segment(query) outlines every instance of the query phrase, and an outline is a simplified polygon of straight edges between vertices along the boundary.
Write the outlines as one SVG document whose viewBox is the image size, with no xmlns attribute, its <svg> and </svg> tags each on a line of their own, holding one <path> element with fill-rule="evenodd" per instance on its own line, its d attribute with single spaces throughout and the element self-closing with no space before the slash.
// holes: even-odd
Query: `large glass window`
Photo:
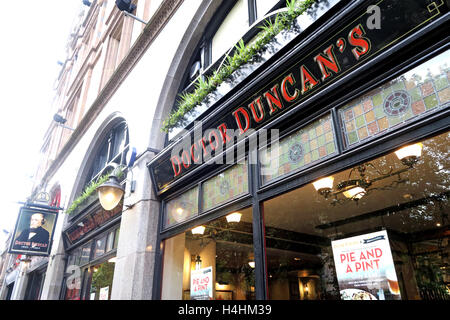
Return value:
<svg viewBox="0 0 450 320">
<path fill-rule="evenodd" d="M 192 82 L 200 75 L 207 74 L 211 74 L 210 66 L 217 67 L 220 63 L 222 58 L 230 49 L 234 47 L 239 40 L 245 36 L 250 38 L 243 41 L 249 41 L 260 29 L 255 29 L 251 35 L 246 34 L 250 27 L 256 20 L 261 18 L 274 8 L 285 6 L 285 2 L 278 0 L 238 0 L 236 1 L 225 1 L 221 7 L 219 8 L 207 27 L 202 39 L 194 53 L 189 67 L 186 72 L 186 80 L 181 86 L 181 90 L 192 90 Z"/>
<path fill-rule="evenodd" d="M 89 292 L 89 300 L 110 300 L 111 294 L 112 284 L 114 273 L 114 269 L 115 263 L 111 262 L 105 262 L 91 268 L 91 282 Z"/>
<path fill-rule="evenodd" d="M 105 300 L 110 299 L 114 269 L 114 264 L 116 259 L 114 249 L 116 249 L 120 228 L 115 228 L 100 235 L 96 238 L 88 242 L 81 247 L 74 249 L 68 258 L 68 262 L 66 270 L 67 274 L 64 281 L 66 289 L 64 298 L 67 300 Z"/>
<path fill-rule="evenodd" d="M 450 159 L 448 144 L 450 132 L 401 148 L 396 151 L 324 178 L 264 202 L 265 237 L 268 279 L 268 295 L 270 299 L 314 300 L 319 299 L 377 299 L 382 300 L 449 299 L 449 252 L 448 237 L 450 209 L 449 205 Z"/>
<path fill-rule="evenodd" d="M 164 251 L 162 287 L 162 299 L 185 300 L 211 299 L 222 300 L 242 300 L 255 299 L 255 280 L 254 273 L 255 263 L 253 247 L 253 240 L 252 217 L 251 209 L 244 209 L 237 212 L 231 212 L 225 216 L 164 240 Z"/>
<path fill-rule="evenodd" d="M 128 130 L 127 126 L 125 122 L 121 122 L 112 129 L 107 135 L 104 140 L 101 144 L 98 150 L 95 158 L 93 162 L 89 171 L 88 178 L 86 184 L 90 182 L 92 179 L 96 178 L 107 165 L 112 162 L 116 164 L 125 164 L 126 156 L 127 151 L 128 153 Z"/>
<path fill-rule="evenodd" d="M 64 295 L 65 300 L 80 300 L 81 296 L 81 278 L 77 277 L 70 276 L 65 278 L 65 284 L 66 288 L 65 293 L 65 297 Z M 71 274 L 74 274 L 75 269 L 79 269 L 80 263 L 80 257 L 82 252 L 81 248 L 79 248 L 74 250 L 69 254 L 67 263 L 67 267 L 66 272 Z"/>
</svg>

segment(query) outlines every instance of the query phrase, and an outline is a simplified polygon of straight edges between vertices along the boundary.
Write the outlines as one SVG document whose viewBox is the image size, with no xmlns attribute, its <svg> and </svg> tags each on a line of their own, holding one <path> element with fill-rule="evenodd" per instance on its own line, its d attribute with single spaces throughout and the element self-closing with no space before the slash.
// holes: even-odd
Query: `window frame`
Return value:
<svg viewBox="0 0 450 320">
<path fill-rule="evenodd" d="M 128 126 L 125 120 L 123 120 L 115 124 L 107 133 L 100 144 L 96 147 L 96 154 L 90 165 L 87 176 L 84 186 L 97 179 L 103 174 L 105 170 L 113 164 L 111 163 L 120 164 L 125 164 L 126 159 L 126 155 L 129 150 L 129 133 Z M 106 146 L 106 161 L 104 165 L 99 169 L 95 169 L 98 167 L 100 154 Z M 120 130 L 122 125 L 124 126 L 122 130 L 125 132 L 124 136 L 121 141 L 117 144 L 115 133 Z M 115 156 L 113 153 L 115 147 L 117 147 L 117 153 Z M 100 170 L 94 174 L 93 171 Z"/>
<path fill-rule="evenodd" d="M 77 244 L 75 248 L 72 249 L 67 253 L 68 257 L 65 263 L 65 271 L 72 259 L 72 253 L 79 251 L 78 261 L 81 262 L 82 251 L 84 247 L 90 246 L 90 253 L 88 259 L 88 261 L 82 264 L 80 263 L 77 265 L 80 269 L 80 300 L 86 300 L 89 294 L 87 291 L 87 287 L 89 287 L 91 282 L 90 272 L 89 270 L 95 265 L 106 262 L 112 257 L 117 255 L 117 247 L 113 247 L 116 239 L 119 235 L 118 230 L 120 230 L 120 222 L 111 227 L 106 230 L 102 230 L 91 237 L 90 237 L 81 243 Z M 95 256 L 96 241 L 102 238 L 105 238 L 105 251 L 102 255 Z M 64 273 L 63 282 L 61 288 L 61 299 L 65 301 L 67 294 L 67 288 L 66 283 L 68 274 Z M 108 236 L 113 233 L 112 239 L 113 246 L 111 250 L 106 251 Z"/>
</svg>

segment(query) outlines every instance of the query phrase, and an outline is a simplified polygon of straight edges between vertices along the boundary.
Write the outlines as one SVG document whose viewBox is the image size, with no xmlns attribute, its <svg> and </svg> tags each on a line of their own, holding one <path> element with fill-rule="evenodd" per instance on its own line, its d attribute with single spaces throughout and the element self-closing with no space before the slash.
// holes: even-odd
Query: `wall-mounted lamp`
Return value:
<svg viewBox="0 0 450 320">
<path fill-rule="evenodd" d="M 254 269 L 255 267 L 255 262 L 253 261 L 249 261 L 248 263 L 251 268 Z"/>
<path fill-rule="evenodd" d="M 119 182 L 118 178 L 114 175 L 110 175 L 108 180 L 102 184 L 97 187 L 96 189 L 98 193 L 100 203 L 105 210 L 111 210 L 115 208 L 123 197 L 125 190 Z"/>
<path fill-rule="evenodd" d="M 115 3 L 118 9 L 124 13 L 125 15 L 129 16 L 134 19 L 144 24 L 146 24 L 148 23 L 144 21 L 132 14 L 132 12 L 136 9 L 136 5 L 132 3 L 132 0 L 116 0 Z"/>
<path fill-rule="evenodd" d="M 122 198 L 125 192 L 125 188 L 121 185 L 117 176 L 116 170 L 130 168 L 133 166 L 136 159 L 136 150 L 133 146 L 129 149 L 131 149 L 127 156 L 127 166 L 123 165 L 118 165 L 114 163 L 109 164 L 104 170 L 110 167 L 114 168 L 107 181 L 98 186 L 96 190 L 98 193 L 99 200 L 102 206 L 106 210 L 111 210 L 115 208 L 118 204 Z M 130 193 L 134 193 L 136 185 L 136 181 L 132 179 L 126 183 L 130 183 Z M 130 208 L 134 205 L 125 205 Z M 132 174 L 131 168 L 129 172 Z"/>
<path fill-rule="evenodd" d="M 66 129 L 68 129 L 74 131 L 75 129 L 68 127 L 64 125 L 67 121 L 67 119 L 63 118 L 63 117 L 56 113 L 55 115 L 54 113 L 53 119 L 57 124 Z"/>
</svg>

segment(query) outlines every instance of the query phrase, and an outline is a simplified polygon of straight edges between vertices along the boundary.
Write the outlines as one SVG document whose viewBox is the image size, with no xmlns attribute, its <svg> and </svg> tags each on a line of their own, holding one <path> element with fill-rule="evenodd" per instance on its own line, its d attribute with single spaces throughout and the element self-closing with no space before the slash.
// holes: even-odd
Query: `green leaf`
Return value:
<svg viewBox="0 0 450 320">
<path fill-rule="evenodd" d="M 245 63 L 251 60 L 268 43 L 280 32 L 285 29 L 290 28 L 294 20 L 314 4 L 316 0 L 286 0 L 287 13 L 278 13 L 274 21 L 267 19 L 262 26 L 258 26 L 261 30 L 256 37 L 256 40 L 250 45 L 246 45 L 241 38 L 235 46 L 235 51 L 233 55 L 227 56 L 226 60 L 219 70 L 214 71 L 213 75 L 205 79 L 199 77 L 195 84 L 195 89 L 193 93 L 181 93 L 176 104 L 177 111 L 170 113 L 167 119 L 163 121 L 162 131 L 168 132 L 174 127 L 182 122 L 186 114 L 190 112 L 196 105 L 200 104 L 207 95 L 214 90 L 236 70 Z"/>
</svg>

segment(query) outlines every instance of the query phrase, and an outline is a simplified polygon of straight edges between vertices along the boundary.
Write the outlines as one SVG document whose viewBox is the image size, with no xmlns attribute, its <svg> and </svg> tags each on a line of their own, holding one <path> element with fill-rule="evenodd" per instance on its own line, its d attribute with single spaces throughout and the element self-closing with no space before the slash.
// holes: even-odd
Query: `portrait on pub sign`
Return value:
<svg viewBox="0 0 450 320">
<path fill-rule="evenodd" d="M 20 210 L 9 252 L 16 254 L 39 255 L 48 255 L 50 251 L 51 241 L 53 234 L 54 227 L 56 223 L 56 219 L 57 213 L 33 208 L 23 208 Z"/>
</svg>

